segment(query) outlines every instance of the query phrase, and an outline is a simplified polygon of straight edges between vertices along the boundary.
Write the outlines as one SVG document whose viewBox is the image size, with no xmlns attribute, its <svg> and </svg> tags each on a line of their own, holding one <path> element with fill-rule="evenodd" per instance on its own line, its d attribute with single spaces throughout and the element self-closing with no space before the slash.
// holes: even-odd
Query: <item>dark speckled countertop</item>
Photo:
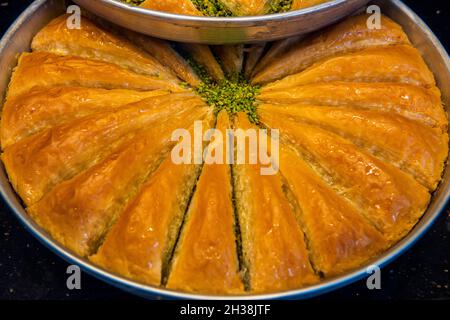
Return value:
<svg viewBox="0 0 450 320">
<path fill-rule="evenodd" d="M 68 290 L 66 286 L 66 269 L 68 264 L 42 245 L 27 232 L 6 206 L 3 200 L 0 200 L 0 300 L 9 299 L 50 299 L 54 300 L 91 299 L 103 300 L 110 299 L 139 299 L 100 281 L 86 274 L 82 274 L 82 290 Z M 449 271 L 450 249 L 450 206 L 441 215 L 429 232 L 411 249 L 382 270 L 382 290 L 367 290 L 365 281 L 361 281 L 326 295 L 321 296 L 320 299 L 428 299 L 438 300 L 450 299 L 450 275 Z M 421 0 L 407 0 L 406 2 L 422 17 L 444 44 L 448 52 L 449 48 L 450 20 L 448 5 L 448 0 L 425 1 Z M 0 36 L 4 33 L 8 27 L 20 13 L 31 1 L 27 0 L 0 0 Z"/>
</svg>

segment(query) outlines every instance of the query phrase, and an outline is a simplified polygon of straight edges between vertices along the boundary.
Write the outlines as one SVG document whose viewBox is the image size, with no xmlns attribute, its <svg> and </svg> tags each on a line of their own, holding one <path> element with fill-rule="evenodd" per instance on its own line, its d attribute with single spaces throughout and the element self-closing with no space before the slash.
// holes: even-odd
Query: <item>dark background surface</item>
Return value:
<svg viewBox="0 0 450 320">
<path fill-rule="evenodd" d="M 66 286 L 66 269 L 68 264 L 42 245 L 26 231 L 1 198 L 0 203 L 0 299 L 49 299 L 53 300 L 94 299 L 100 300 L 113 299 L 139 299 L 83 273 L 81 290 L 68 290 Z M 367 290 L 365 280 L 319 297 L 321 299 L 428 299 L 439 300 L 450 299 L 450 276 L 449 272 L 450 248 L 450 206 L 441 215 L 429 232 L 411 249 L 382 270 L 382 290 Z M 440 39 L 449 52 L 449 24 L 450 18 L 447 0 L 424 1 L 420 0 L 405 1 L 430 27 Z M 0 36 L 32 0 L 0 0 Z"/>
</svg>

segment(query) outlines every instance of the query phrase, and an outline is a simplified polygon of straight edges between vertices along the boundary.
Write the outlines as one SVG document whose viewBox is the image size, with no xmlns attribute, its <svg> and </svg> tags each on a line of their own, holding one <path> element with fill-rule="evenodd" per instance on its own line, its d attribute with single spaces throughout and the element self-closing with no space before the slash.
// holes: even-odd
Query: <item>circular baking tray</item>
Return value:
<svg viewBox="0 0 450 320">
<path fill-rule="evenodd" d="M 15 193 L 6 175 L 3 165 L 0 165 L 0 192 L 11 210 L 35 237 L 54 252 L 72 264 L 79 265 L 84 271 L 106 282 L 135 294 L 149 298 L 165 297 L 176 298 L 215 299 L 295 299 L 312 297 L 341 287 L 367 276 L 366 268 L 370 265 L 383 266 L 390 262 L 408 249 L 425 233 L 445 207 L 450 194 L 450 171 L 447 163 L 441 184 L 433 194 L 430 205 L 421 219 L 409 234 L 392 248 L 364 266 L 336 277 L 327 279 L 316 285 L 295 290 L 268 294 L 237 296 L 214 296 L 176 292 L 163 288 L 143 284 L 123 277 L 100 268 L 83 258 L 76 255 L 55 241 L 28 216 L 19 197 Z M 16 21 L 9 29 L 0 42 L 0 102 L 3 101 L 12 70 L 16 66 L 18 53 L 29 50 L 31 40 L 36 33 L 53 18 L 59 15 L 65 11 L 65 1 L 51 0 L 36 0 Z M 450 63 L 448 55 L 438 40 L 420 18 L 399 0 L 382 0 L 373 2 L 381 7 L 382 12 L 401 24 L 411 41 L 419 50 L 435 75 L 438 85 L 442 92 L 443 103 L 446 107 L 450 106 Z"/>
<path fill-rule="evenodd" d="M 248 43 L 264 41 L 270 41 L 316 30 L 332 23 L 350 14 L 365 5 L 370 0 L 333 0 L 308 8 L 283 13 L 257 16 L 239 17 L 210 17 L 182 15 L 152 10 L 130 5 L 116 0 L 73 0 L 78 4 L 92 12 L 123 27 L 153 36 L 174 41 L 202 43 L 207 44 L 217 44 Z"/>
</svg>

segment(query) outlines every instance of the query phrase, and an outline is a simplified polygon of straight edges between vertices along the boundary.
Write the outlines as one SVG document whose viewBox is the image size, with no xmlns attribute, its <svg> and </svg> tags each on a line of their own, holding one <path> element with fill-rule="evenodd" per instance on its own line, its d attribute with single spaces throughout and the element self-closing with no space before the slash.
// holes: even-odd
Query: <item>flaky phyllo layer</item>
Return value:
<svg viewBox="0 0 450 320">
<path fill-rule="evenodd" d="M 307 286 L 366 264 L 404 237 L 422 216 L 440 179 L 448 152 L 447 118 L 432 73 L 400 27 L 384 16 L 379 29 L 367 29 L 366 15 L 360 15 L 308 36 L 249 46 L 209 46 L 167 42 L 122 30 L 93 17 L 82 19 L 81 29 L 67 29 L 65 15 L 54 19 L 34 37 L 31 53 L 23 53 L 13 73 L 1 119 L 2 159 L 12 185 L 23 201 L 30 216 L 56 240 L 77 254 L 108 270 L 147 284 L 203 294 L 239 294 L 282 291 Z M 261 175 L 263 164 L 256 161 L 175 163 L 171 155 L 178 144 L 173 138 L 174 131 L 181 129 L 194 134 L 199 122 L 204 130 L 216 128 L 217 132 L 261 129 L 256 141 L 266 141 L 275 129 L 279 135 L 277 171 Z M 230 157 L 229 139 L 200 140 L 196 148 Z M 261 4 L 268 1 L 221 1 L 229 8 L 245 9 L 243 4 Z M 176 1 L 188 10 L 199 9 L 189 1 Z"/>
</svg>

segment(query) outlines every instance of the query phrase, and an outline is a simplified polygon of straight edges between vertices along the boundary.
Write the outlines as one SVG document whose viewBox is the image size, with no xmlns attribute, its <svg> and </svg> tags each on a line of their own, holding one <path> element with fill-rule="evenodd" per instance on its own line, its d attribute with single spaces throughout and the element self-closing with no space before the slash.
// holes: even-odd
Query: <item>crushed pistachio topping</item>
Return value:
<svg viewBox="0 0 450 320">
<path fill-rule="evenodd" d="M 271 2 L 270 7 L 268 13 L 278 13 L 290 11 L 290 10 L 292 6 L 293 0 L 275 0 Z"/>
<path fill-rule="evenodd" d="M 188 63 L 196 74 L 197 74 L 203 83 L 207 83 L 209 84 L 213 82 L 213 80 L 206 70 L 204 66 L 199 63 L 192 58 L 184 55 L 184 56 Z"/>
<path fill-rule="evenodd" d="M 233 15 L 231 11 L 219 0 L 192 0 L 192 2 L 200 12 L 207 16 L 226 17 L 232 16 Z"/>
<path fill-rule="evenodd" d="M 121 0 L 119 1 L 134 5 L 139 5 L 145 1 L 146 0 Z"/>
<path fill-rule="evenodd" d="M 198 10 L 206 16 L 227 17 L 234 16 L 231 10 L 219 0 L 191 0 Z M 267 13 L 275 13 L 286 12 L 291 9 L 293 0 L 273 0 L 270 4 L 269 9 Z M 146 0 L 119 0 L 119 1 L 137 6 L 143 3 Z"/>
<path fill-rule="evenodd" d="M 251 122 L 258 123 L 258 117 L 256 111 L 256 105 L 255 101 L 260 87 L 250 85 L 246 79 L 242 76 L 238 76 L 233 78 L 220 80 L 219 82 L 202 83 L 197 89 L 198 93 L 205 99 L 208 104 L 214 108 L 216 114 L 225 109 L 231 116 L 238 112 L 245 112 L 248 116 Z"/>
<path fill-rule="evenodd" d="M 244 112 L 248 115 L 249 119 L 252 123 L 259 123 L 258 119 L 256 101 L 256 97 L 260 91 L 260 86 L 251 85 L 245 77 L 241 74 L 230 75 L 226 78 L 216 82 L 212 79 L 203 66 L 195 61 L 191 58 L 187 58 L 188 62 L 203 82 L 195 89 L 202 96 L 209 105 L 214 108 L 215 113 L 217 114 L 222 110 L 226 110 L 231 117 L 238 112 Z"/>
</svg>

